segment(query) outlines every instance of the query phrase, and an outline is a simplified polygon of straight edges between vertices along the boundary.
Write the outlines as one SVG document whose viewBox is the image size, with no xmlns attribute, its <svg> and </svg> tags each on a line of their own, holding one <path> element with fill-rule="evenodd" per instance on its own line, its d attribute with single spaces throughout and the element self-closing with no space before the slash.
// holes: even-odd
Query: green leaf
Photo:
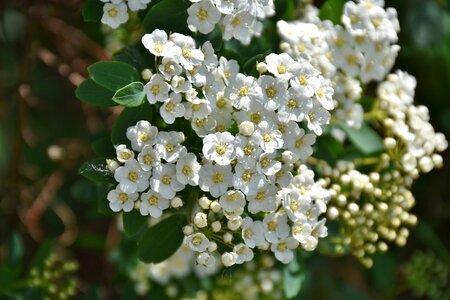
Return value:
<svg viewBox="0 0 450 300">
<path fill-rule="evenodd" d="M 340 24 L 341 22 L 341 16 L 343 11 L 344 5 L 346 1 L 344 0 L 328 0 L 322 5 L 320 9 L 319 16 L 321 20 L 330 20 L 335 24 Z"/>
<path fill-rule="evenodd" d="M 88 78 L 80 84 L 80 85 L 76 90 L 76 97 L 83 102 L 96 106 L 106 107 L 111 106 L 115 106 L 118 104 L 112 100 L 113 94 L 115 93 L 95 83 L 92 79 Z"/>
<path fill-rule="evenodd" d="M 206 35 L 198 33 L 196 35 L 197 42 L 199 46 L 200 46 L 207 41 L 211 42 L 212 45 L 215 51 L 215 52 L 219 52 L 222 49 L 223 45 L 222 31 L 219 25 L 217 24 L 212 32 Z"/>
<path fill-rule="evenodd" d="M 381 151 L 384 149 L 383 141 L 376 131 L 371 128 L 365 121 L 360 129 L 356 129 L 349 127 L 343 123 L 339 123 L 339 126 L 344 130 L 348 137 L 355 147 L 365 154 L 370 154 Z"/>
<path fill-rule="evenodd" d="M 15 267 L 19 267 L 20 269 L 23 259 L 24 253 L 23 242 L 22 238 L 18 233 L 14 231 L 11 235 L 9 239 L 9 250 L 8 263 Z"/>
<path fill-rule="evenodd" d="M 114 92 L 132 82 L 140 80 L 140 76 L 136 69 L 132 66 L 126 63 L 118 61 L 101 61 L 94 64 L 88 67 L 88 71 L 93 81 L 105 88 L 110 90 Z"/>
<path fill-rule="evenodd" d="M 293 261 L 284 267 L 283 272 L 283 287 L 284 293 L 287 298 L 292 298 L 298 295 L 301 289 L 306 278 L 306 274 L 305 270 L 301 268 L 297 259 L 294 259 Z"/>
<path fill-rule="evenodd" d="M 264 61 L 266 56 L 271 53 L 271 50 L 268 50 L 264 53 L 256 55 L 248 60 L 244 65 L 243 67 L 243 71 L 247 73 L 248 75 L 257 76 L 258 74 L 256 67 L 258 63 Z"/>
<path fill-rule="evenodd" d="M 146 99 L 146 95 L 144 89 L 144 84 L 140 82 L 133 82 L 120 89 L 114 94 L 113 99 L 116 103 L 123 105 L 127 107 L 136 107 L 142 105 Z"/>
<path fill-rule="evenodd" d="M 413 228 L 413 234 L 418 237 L 418 238 L 438 255 L 440 256 L 440 258 L 446 261 L 446 263 L 450 265 L 450 253 L 449 251 L 439 237 L 434 231 L 430 225 L 425 222 L 419 222 L 419 224 Z"/>
<path fill-rule="evenodd" d="M 113 55 L 112 60 L 115 61 L 120 61 L 128 64 L 133 66 L 136 70 L 140 71 L 147 67 L 150 68 L 154 67 L 154 60 L 153 60 L 149 58 L 148 59 L 144 58 L 139 50 L 133 47 L 124 47 Z"/>
<path fill-rule="evenodd" d="M 91 146 L 97 156 L 105 156 L 112 157 L 116 155 L 116 151 L 114 147 L 111 142 L 111 140 L 109 136 L 104 136 L 92 142 Z"/>
<path fill-rule="evenodd" d="M 84 21 L 91 22 L 100 21 L 102 17 L 103 13 L 103 7 L 105 3 L 104 3 L 99 0 L 85 0 L 84 2 L 83 9 L 82 13 Z"/>
<path fill-rule="evenodd" d="M 142 216 L 138 210 L 133 210 L 130 212 L 125 212 L 122 214 L 123 226 L 125 234 L 129 237 L 132 237 L 139 233 L 142 228 L 146 225 L 148 218 L 149 217 Z"/>
<path fill-rule="evenodd" d="M 144 105 L 134 108 L 125 108 L 118 118 L 114 124 L 112 129 L 111 140 L 114 146 L 122 144 L 129 144 L 129 140 L 127 139 L 126 134 L 127 129 L 131 126 L 135 126 L 138 121 L 143 120 L 151 121 L 152 117 L 152 108 L 148 102 L 144 102 Z"/>
<path fill-rule="evenodd" d="M 182 243 L 184 236 L 182 228 L 186 223 L 185 215 L 175 214 L 161 221 L 147 230 L 144 234 L 142 238 L 138 243 L 137 255 L 140 260 L 147 263 L 158 263 L 163 261 L 175 253 Z"/>
<path fill-rule="evenodd" d="M 188 18 L 187 10 L 188 6 L 185 0 L 163 0 L 150 8 L 146 15 L 144 19 L 143 24 L 145 28 L 149 33 L 156 29 L 163 29 L 167 32 L 188 33 L 190 32 L 187 25 L 187 16 Z"/>
<path fill-rule="evenodd" d="M 37 250 L 37 251 L 33 258 L 30 268 L 42 268 L 46 259 L 50 254 L 52 250 L 53 246 L 53 241 L 51 240 L 46 240 L 45 242 L 41 244 Z"/>
<path fill-rule="evenodd" d="M 97 212 L 102 215 L 106 215 L 108 216 L 115 215 L 115 214 L 111 209 L 109 206 L 109 202 L 107 199 L 107 195 L 109 191 L 114 187 L 110 185 L 101 184 L 97 184 L 97 189 L 96 193 L 97 195 L 96 199 L 97 201 Z"/>
<path fill-rule="evenodd" d="M 116 182 L 111 171 L 107 169 L 107 161 L 106 163 L 107 158 L 98 158 L 93 160 L 86 162 L 79 168 L 78 173 L 88 179 L 95 182 L 116 183 Z"/>
</svg>

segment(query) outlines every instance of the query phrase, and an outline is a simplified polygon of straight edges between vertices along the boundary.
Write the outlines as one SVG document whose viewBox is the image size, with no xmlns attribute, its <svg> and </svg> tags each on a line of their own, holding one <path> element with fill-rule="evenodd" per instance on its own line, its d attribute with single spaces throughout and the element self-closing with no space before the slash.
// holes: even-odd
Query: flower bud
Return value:
<svg viewBox="0 0 450 300">
<path fill-rule="evenodd" d="M 267 67 L 266 63 L 262 62 L 259 62 L 256 67 L 256 68 L 259 73 L 263 73 L 267 72 Z"/>
<path fill-rule="evenodd" d="M 222 262 L 225 267 L 229 267 L 235 264 L 238 256 L 236 253 L 232 252 L 226 252 L 222 254 L 221 259 Z"/>
<path fill-rule="evenodd" d="M 233 239 L 233 238 L 232 234 L 229 233 L 225 233 L 223 236 L 224 242 L 226 243 L 230 243 Z"/>
<path fill-rule="evenodd" d="M 184 235 L 191 235 L 194 231 L 192 227 L 193 226 L 187 225 L 183 227 L 183 231 Z"/>
<path fill-rule="evenodd" d="M 144 69 L 143 71 L 142 69 L 141 75 L 144 81 L 149 81 L 151 78 L 153 74 L 152 73 L 150 69 Z"/>
<path fill-rule="evenodd" d="M 251 136 L 253 133 L 255 129 L 254 124 L 251 122 L 246 120 L 239 124 L 239 133 L 245 136 Z"/>
<path fill-rule="evenodd" d="M 215 201 L 211 203 L 210 207 L 213 212 L 216 213 L 220 212 L 221 208 L 221 205 L 217 202 L 219 201 Z"/>
<path fill-rule="evenodd" d="M 196 214 L 194 218 L 194 223 L 197 227 L 202 228 L 206 227 L 207 225 L 207 215 L 204 213 L 200 212 Z"/>
<path fill-rule="evenodd" d="M 178 197 L 175 197 L 171 200 L 170 205 L 171 203 L 171 207 L 175 208 L 179 208 L 183 206 L 183 204 L 182 200 Z"/>
<path fill-rule="evenodd" d="M 220 231 L 221 229 L 221 223 L 218 221 L 216 221 L 212 223 L 211 226 L 213 231 L 216 232 Z"/>
<path fill-rule="evenodd" d="M 211 203 L 211 201 L 206 197 L 201 197 L 198 201 L 201 208 L 206 210 L 207 208 L 208 210 Z"/>
</svg>

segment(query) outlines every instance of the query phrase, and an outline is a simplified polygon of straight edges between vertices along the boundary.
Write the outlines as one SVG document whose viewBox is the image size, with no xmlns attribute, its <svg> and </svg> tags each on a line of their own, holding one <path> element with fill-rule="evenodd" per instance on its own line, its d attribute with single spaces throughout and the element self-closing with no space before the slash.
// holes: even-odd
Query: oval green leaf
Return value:
<svg viewBox="0 0 450 300">
<path fill-rule="evenodd" d="M 116 183 L 115 178 L 114 180 L 113 172 L 107 169 L 107 164 L 106 162 L 107 158 L 99 158 L 86 162 L 79 168 L 78 173 L 88 179 L 95 182 Z"/>
<path fill-rule="evenodd" d="M 185 215 L 175 214 L 161 221 L 147 230 L 144 234 L 142 238 L 138 243 L 137 253 L 140 260 L 147 263 L 158 263 L 164 261 L 177 251 L 183 241 L 184 236 L 182 228 L 186 223 Z"/>
<path fill-rule="evenodd" d="M 112 99 L 114 93 L 111 91 L 95 83 L 92 79 L 88 78 L 80 84 L 76 90 L 76 97 L 83 102 L 87 103 L 91 105 L 103 107 L 114 106 L 118 105 Z"/>
<path fill-rule="evenodd" d="M 145 225 L 147 223 L 148 217 L 142 216 L 138 210 L 133 210 L 129 212 L 124 212 L 122 215 L 123 226 L 125 234 L 129 237 L 132 237 L 138 234 Z"/>
<path fill-rule="evenodd" d="M 84 21 L 91 22 L 100 21 L 102 17 L 103 13 L 103 9 L 104 3 L 98 0 L 85 0 L 84 2 L 83 9 L 82 13 Z"/>
<path fill-rule="evenodd" d="M 102 61 L 94 64 L 88 67 L 88 71 L 92 80 L 96 83 L 105 88 L 109 90 L 114 92 L 130 83 L 140 80 L 140 76 L 136 69 L 132 66 L 126 63 L 118 61 Z"/>
<path fill-rule="evenodd" d="M 188 7 L 186 1 L 182 0 L 163 0 L 151 7 L 144 19 L 143 24 L 145 28 L 149 33 L 156 29 L 163 29 L 167 32 L 188 33 L 190 32 L 187 25 L 187 16 L 188 18 L 187 9 Z"/>
<path fill-rule="evenodd" d="M 356 129 L 349 127 L 343 123 L 339 123 L 339 127 L 343 129 L 347 135 L 349 139 L 355 147 L 365 154 L 370 154 L 378 152 L 384 149 L 383 141 L 376 131 L 365 122 L 364 122 L 360 129 Z"/>
<path fill-rule="evenodd" d="M 139 82 L 133 82 L 120 89 L 114 94 L 113 99 L 116 103 L 123 105 L 127 107 L 136 107 L 141 105 L 144 103 L 146 96 L 143 83 Z"/>
</svg>

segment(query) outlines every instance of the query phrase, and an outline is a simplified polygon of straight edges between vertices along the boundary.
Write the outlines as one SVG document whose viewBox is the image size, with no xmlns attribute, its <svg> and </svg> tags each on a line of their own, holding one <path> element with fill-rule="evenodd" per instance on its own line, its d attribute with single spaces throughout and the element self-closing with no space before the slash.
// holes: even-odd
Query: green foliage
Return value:
<svg viewBox="0 0 450 300">
<path fill-rule="evenodd" d="M 294 260 L 283 268 L 283 288 L 286 298 L 291 299 L 298 295 L 301 289 L 306 278 L 306 269 L 300 265 L 298 260 L 296 257 Z"/>
<path fill-rule="evenodd" d="M 168 258 L 177 251 L 183 241 L 184 235 L 182 229 L 186 222 L 185 216 L 180 214 L 175 214 L 161 221 L 147 230 L 138 244 L 137 254 L 139 259 L 147 263 L 158 263 Z"/>
<path fill-rule="evenodd" d="M 95 182 L 108 183 L 116 183 L 112 172 L 107 169 L 107 158 L 97 158 L 92 160 L 85 162 L 79 169 L 78 173 L 88 179 Z"/>
<path fill-rule="evenodd" d="M 321 6 L 319 14 L 320 19 L 325 20 L 330 20 L 335 24 L 340 24 L 341 22 L 341 17 L 343 10 L 344 5 L 346 1 L 344 0 L 328 0 Z"/>
<path fill-rule="evenodd" d="M 112 143 L 116 146 L 120 144 L 128 144 L 129 142 L 126 136 L 126 132 L 128 127 L 135 125 L 138 121 L 142 120 L 146 120 L 151 121 L 152 119 L 152 108 L 147 102 L 143 102 L 145 103 L 139 107 L 133 108 L 128 108 L 124 109 L 116 121 L 113 127 L 111 135 L 111 139 Z"/>
<path fill-rule="evenodd" d="M 359 129 L 355 129 L 348 126 L 342 123 L 339 124 L 340 128 L 344 130 L 350 140 L 356 148 L 357 148 L 366 155 L 375 153 L 380 151 L 384 149 L 383 141 L 379 135 L 365 121 Z"/>
<path fill-rule="evenodd" d="M 99 21 L 101 20 L 103 13 L 103 9 L 104 3 L 98 0 L 85 0 L 84 3 L 82 14 L 83 14 L 84 21 L 90 22 Z"/>
<path fill-rule="evenodd" d="M 146 15 L 143 21 L 143 24 L 147 32 L 151 32 L 157 29 L 162 29 L 169 33 L 169 32 L 186 33 L 186 34 L 190 33 L 186 21 L 188 16 L 187 11 L 188 7 L 186 1 L 182 0 L 163 0 L 158 3 L 152 6 Z"/>
<path fill-rule="evenodd" d="M 148 222 L 148 217 L 142 216 L 138 210 L 133 210 L 133 211 L 125 213 L 122 214 L 123 225 L 125 234 L 129 237 L 132 237 L 136 235 L 143 229 L 146 224 L 147 220 Z"/>
<path fill-rule="evenodd" d="M 75 93 L 77 98 L 82 101 L 91 105 L 103 107 L 114 106 L 118 104 L 111 99 L 115 93 L 95 83 L 92 79 L 88 78 L 80 84 L 80 86 L 76 89 Z"/>
<path fill-rule="evenodd" d="M 94 82 L 107 89 L 114 92 L 130 83 L 140 80 L 140 76 L 136 69 L 129 64 L 118 61 L 101 61 L 94 64 L 88 67 L 88 70 L 91 78 Z"/>
<path fill-rule="evenodd" d="M 133 82 L 117 90 L 113 97 L 113 101 L 126 107 L 136 107 L 142 105 L 146 99 L 146 94 L 144 90 L 144 85 L 140 82 Z"/>
</svg>

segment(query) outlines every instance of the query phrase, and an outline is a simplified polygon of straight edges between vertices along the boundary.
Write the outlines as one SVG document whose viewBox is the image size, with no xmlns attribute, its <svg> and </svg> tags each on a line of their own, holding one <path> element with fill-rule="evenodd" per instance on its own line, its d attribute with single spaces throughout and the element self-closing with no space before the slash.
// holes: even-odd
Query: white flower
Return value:
<svg viewBox="0 0 450 300">
<path fill-rule="evenodd" d="M 142 170 L 139 163 L 134 159 L 130 159 L 124 163 L 126 164 L 120 167 L 115 170 L 114 177 L 117 182 L 119 182 L 120 188 L 126 193 L 132 193 L 139 192 L 143 191 L 148 188 L 149 184 L 148 180 L 152 172 Z"/>
<path fill-rule="evenodd" d="M 209 101 L 205 99 L 202 99 L 196 98 L 184 103 L 185 105 L 186 110 L 184 116 L 186 119 L 199 118 L 204 118 L 210 115 L 211 111 L 211 107 Z"/>
<path fill-rule="evenodd" d="M 128 147 L 124 144 L 123 144 L 116 146 L 116 156 L 118 161 L 122 163 L 123 163 L 130 159 L 134 158 L 135 155 L 133 151 L 127 148 Z"/>
<path fill-rule="evenodd" d="M 219 197 L 225 193 L 232 183 L 232 177 L 231 166 L 227 165 L 224 166 L 220 165 L 214 165 L 210 163 L 204 165 L 200 168 L 199 175 L 199 187 L 204 191 L 209 192 L 214 197 Z"/>
<path fill-rule="evenodd" d="M 234 145 L 234 136 L 227 132 L 219 132 L 212 134 L 210 134 L 203 138 L 203 146 L 202 151 L 205 157 L 210 160 L 215 162 L 220 165 L 229 165 L 235 156 Z"/>
<path fill-rule="evenodd" d="M 289 218 L 290 219 L 295 222 L 298 221 L 307 221 L 307 212 L 310 211 L 311 207 L 310 197 L 306 195 L 302 195 L 299 190 L 293 189 L 288 189 L 287 193 L 282 194 L 282 203 L 285 210 Z"/>
<path fill-rule="evenodd" d="M 146 91 L 147 99 L 150 104 L 154 104 L 159 101 L 160 102 L 162 102 L 169 98 L 168 93 L 169 95 L 170 85 L 166 82 L 164 80 L 164 76 L 160 74 L 154 74 L 151 78 L 149 82 L 144 86 L 144 90 Z"/>
<path fill-rule="evenodd" d="M 250 76 L 246 76 L 242 73 L 238 73 L 237 75 L 229 79 L 229 83 L 225 91 L 225 97 L 231 100 L 233 106 L 237 109 L 249 110 L 251 102 L 256 100 L 262 96 L 262 92 L 254 77 Z"/>
<path fill-rule="evenodd" d="M 185 243 L 194 251 L 199 252 L 204 252 L 208 247 L 210 243 L 206 236 L 202 233 L 195 233 L 186 237 Z"/>
<path fill-rule="evenodd" d="M 255 214 L 259 212 L 269 212 L 274 211 L 277 207 L 277 203 L 275 195 L 276 195 L 278 189 L 273 185 L 266 182 L 255 190 L 251 190 L 247 195 L 248 204 L 248 208 L 249 212 Z"/>
<path fill-rule="evenodd" d="M 260 140 L 260 145 L 262 149 L 266 152 L 271 153 L 275 152 L 275 150 L 283 147 L 284 142 L 281 132 L 277 129 L 275 125 L 271 124 L 266 121 L 261 121 L 258 126 L 254 133 Z"/>
<path fill-rule="evenodd" d="M 245 198 L 245 197 L 242 192 L 234 190 L 230 190 L 220 197 L 219 203 L 223 209 L 229 211 L 233 211 L 244 207 L 246 203 Z"/>
<path fill-rule="evenodd" d="M 271 245 L 271 249 L 274 253 L 276 258 L 283 263 L 286 264 L 290 262 L 294 259 L 294 254 L 292 250 L 297 248 L 299 244 L 299 242 L 293 238 L 292 237 L 288 237 L 284 239 L 283 239 L 278 242 Z"/>
<path fill-rule="evenodd" d="M 168 199 L 163 197 L 156 192 L 151 190 L 147 192 L 140 195 L 141 202 L 139 207 L 140 213 L 144 216 L 149 215 L 155 218 L 159 218 L 162 214 L 162 211 L 168 208 L 170 203 Z"/>
<path fill-rule="evenodd" d="M 223 37 L 224 40 L 230 40 L 232 37 L 240 41 L 245 45 L 249 44 L 251 37 L 251 32 L 253 24 L 256 18 L 249 13 L 245 11 L 239 11 L 229 15 L 227 15 L 223 18 L 222 22 L 224 26 Z"/>
<path fill-rule="evenodd" d="M 293 76 L 293 72 L 299 68 L 299 64 L 293 60 L 291 56 L 286 53 L 277 54 L 271 53 L 265 57 L 267 71 L 273 74 L 277 78 L 285 80 L 289 80 Z"/>
<path fill-rule="evenodd" d="M 176 75 L 172 77 L 171 84 L 171 89 L 176 93 L 188 92 L 188 91 L 192 89 L 192 85 L 191 84 L 185 77 Z"/>
<path fill-rule="evenodd" d="M 215 6 L 213 6 L 209 0 L 203 0 L 193 4 L 189 7 L 187 11 L 189 15 L 187 21 L 189 29 L 194 32 L 198 31 L 203 34 L 207 34 L 213 31 L 214 27 L 219 21 L 221 17 L 221 13 L 217 9 Z"/>
<path fill-rule="evenodd" d="M 152 0 L 128 0 L 127 2 L 130 9 L 130 10 L 135 11 L 145 9 L 147 6 L 151 1 Z"/>
<path fill-rule="evenodd" d="M 166 80 L 171 80 L 172 77 L 181 74 L 182 70 L 181 66 L 173 58 L 169 56 L 164 56 L 161 62 L 161 63 L 158 68 L 161 73 L 162 74 L 163 74 Z"/>
<path fill-rule="evenodd" d="M 309 223 L 305 222 L 295 222 L 293 226 L 292 227 L 292 236 L 298 241 L 299 241 L 303 248 L 308 251 L 311 251 L 315 249 L 318 243 L 318 239 L 312 235 L 313 228 L 312 227 Z"/>
<path fill-rule="evenodd" d="M 219 61 L 218 63 L 218 59 L 212 44 L 210 41 L 206 41 L 201 47 L 201 50 L 204 54 L 204 59 L 203 64 L 209 68 L 217 68 Z"/>
<path fill-rule="evenodd" d="M 265 216 L 263 222 L 265 230 L 265 237 L 268 242 L 275 243 L 282 239 L 287 238 L 290 232 L 290 228 L 287 222 L 287 215 L 284 213 L 273 213 Z"/>
<path fill-rule="evenodd" d="M 315 143 L 316 139 L 316 135 L 311 133 L 305 134 L 305 130 L 299 127 L 295 127 L 295 131 L 290 134 L 291 138 L 287 139 L 287 147 L 299 160 L 305 161 L 308 157 L 312 155 L 313 151 L 311 146 Z"/>
<path fill-rule="evenodd" d="M 168 163 L 175 163 L 178 159 L 180 157 L 184 156 L 187 152 L 186 147 L 180 144 L 185 140 L 183 132 L 173 131 L 169 132 L 159 132 L 157 138 L 157 142 L 155 146 L 155 150 L 159 153 L 161 158 L 165 159 Z"/>
<path fill-rule="evenodd" d="M 199 212 L 195 214 L 194 219 L 194 223 L 198 228 L 202 228 L 207 226 L 208 224 L 207 220 L 207 216 L 206 214 L 202 212 Z"/>
<path fill-rule="evenodd" d="M 120 185 L 119 185 L 114 189 L 112 190 L 108 193 L 107 198 L 109 202 L 109 207 L 110 207 L 112 211 L 117 212 L 122 211 L 127 212 L 131 211 L 134 207 L 135 201 L 138 199 L 139 195 L 138 193 L 127 193 L 123 191 L 120 187 Z"/>
<path fill-rule="evenodd" d="M 176 177 L 176 172 L 174 164 L 163 164 L 154 168 L 153 176 L 150 181 L 151 186 L 152 190 L 156 191 L 163 197 L 170 199 L 175 196 L 176 192 L 180 191 L 184 189 L 184 185 L 179 182 Z"/>
<path fill-rule="evenodd" d="M 138 122 L 135 126 L 128 127 L 126 134 L 127 138 L 131 141 L 132 149 L 136 151 L 141 151 L 144 146 L 148 145 L 153 146 L 156 142 L 156 137 L 158 133 L 158 128 L 151 125 L 148 121 L 142 120 Z"/>
<path fill-rule="evenodd" d="M 194 186 L 198 185 L 200 165 L 197 161 L 196 156 L 192 153 L 188 153 L 177 160 L 176 168 L 177 172 L 176 171 L 176 176 L 179 182 L 186 185 L 187 184 Z"/>
<path fill-rule="evenodd" d="M 285 101 L 287 94 L 287 85 L 288 87 L 287 81 L 280 78 L 276 78 L 268 75 L 263 75 L 259 77 L 258 82 L 261 88 L 263 96 L 262 98 L 257 99 L 264 107 L 266 110 L 273 111 L 277 109 L 282 101 Z"/>
<path fill-rule="evenodd" d="M 307 121 L 307 125 L 310 130 L 314 131 L 316 135 L 320 135 L 322 134 L 322 130 L 321 125 L 328 124 L 330 120 L 331 116 L 330 113 L 317 102 L 313 101 L 313 106 L 310 111 L 305 117 Z"/>
<path fill-rule="evenodd" d="M 257 161 L 256 168 L 258 172 L 267 175 L 265 176 L 270 176 L 274 175 L 280 170 L 282 166 L 280 162 L 275 159 L 276 157 L 275 153 L 263 153 L 263 154 L 259 156 L 259 160 Z"/>
<path fill-rule="evenodd" d="M 234 188 L 239 189 L 246 194 L 248 194 L 255 190 L 264 183 L 264 175 L 258 172 L 255 167 L 251 166 L 252 167 L 247 167 L 238 163 L 235 167 L 235 172 L 233 176 L 233 184 Z"/>
<path fill-rule="evenodd" d="M 122 2 L 122 3 L 115 4 L 111 3 L 106 3 L 103 7 L 103 15 L 101 19 L 102 23 L 107 25 L 114 29 L 115 29 L 127 21 L 129 17 L 126 4 Z"/>
<path fill-rule="evenodd" d="M 243 264 L 244 262 L 248 262 L 252 260 L 253 260 L 254 255 L 252 250 L 246 245 L 242 243 L 238 244 L 233 247 L 233 252 L 234 252 L 238 255 L 236 259 L 236 264 Z"/>
<path fill-rule="evenodd" d="M 218 72 L 225 82 L 226 84 L 232 78 L 239 73 L 239 69 L 240 67 L 237 61 L 233 59 L 229 60 L 224 57 L 220 57 L 219 62 Z"/>
<path fill-rule="evenodd" d="M 201 50 L 196 48 L 195 42 L 192 37 L 186 36 L 178 33 L 174 33 L 170 35 L 170 40 L 177 46 L 181 49 L 181 53 L 178 54 L 175 58 L 179 60 L 180 64 L 188 71 L 192 70 L 194 66 L 200 66 L 204 59 L 204 55 Z"/>
<path fill-rule="evenodd" d="M 238 254 L 237 254 L 233 252 L 226 252 L 222 254 L 221 259 L 222 262 L 225 267 L 229 267 L 234 265 L 235 264 L 238 257 Z"/>
<path fill-rule="evenodd" d="M 241 135 L 237 135 L 235 139 L 235 150 L 237 159 L 239 164 L 247 168 L 253 168 L 256 164 L 256 160 L 263 152 L 259 145 L 260 142 L 257 136 L 253 135 L 249 138 Z M 254 123 L 248 122 L 252 125 Z"/>
<path fill-rule="evenodd" d="M 287 97 L 282 100 L 280 104 L 280 108 L 278 112 L 281 115 L 285 115 L 288 120 L 298 122 L 302 121 L 307 113 L 309 112 L 312 107 L 312 102 L 310 98 L 306 97 L 302 94 L 300 89 L 292 87 L 288 89 Z"/>
<path fill-rule="evenodd" d="M 160 114 L 164 121 L 168 124 L 173 124 L 176 118 L 183 117 L 186 111 L 185 107 L 181 102 L 181 94 L 171 92 L 168 99 L 164 101 L 163 105 L 160 108 Z"/>
<path fill-rule="evenodd" d="M 244 242 L 249 248 L 253 248 L 257 246 L 262 245 L 264 242 L 264 229 L 263 225 L 261 221 L 253 221 L 250 217 L 246 217 L 243 221 L 242 228 L 242 237 L 244 241 Z"/>
<path fill-rule="evenodd" d="M 197 264 L 195 267 L 196 272 L 199 277 L 201 277 L 214 274 L 218 268 L 215 256 L 211 254 L 206 252 L 203 252 L 198 255 L 197 260 Z"/>
<path fill-rule="evenodd" d="M 149 171 L 154 167 L 160 165 L 160 156 L 156 150 L 154 150 L 152 146 L 146 145 L 145 145 L 142 150 L 139 154 L 137 159 L 140 164 L 142 169 L 145 171 Z"/>
<path fill-rule="evenodd" d="M 180 53 L 180 49 L 174 46 L 173 42 L 169 40 L 166 32 L 160 29 L 156 29 L 150 34 L 145 34 L 142 38 L 142 43 L 153 55 L 158 56 L 174 56 Z"/>
</svg>

